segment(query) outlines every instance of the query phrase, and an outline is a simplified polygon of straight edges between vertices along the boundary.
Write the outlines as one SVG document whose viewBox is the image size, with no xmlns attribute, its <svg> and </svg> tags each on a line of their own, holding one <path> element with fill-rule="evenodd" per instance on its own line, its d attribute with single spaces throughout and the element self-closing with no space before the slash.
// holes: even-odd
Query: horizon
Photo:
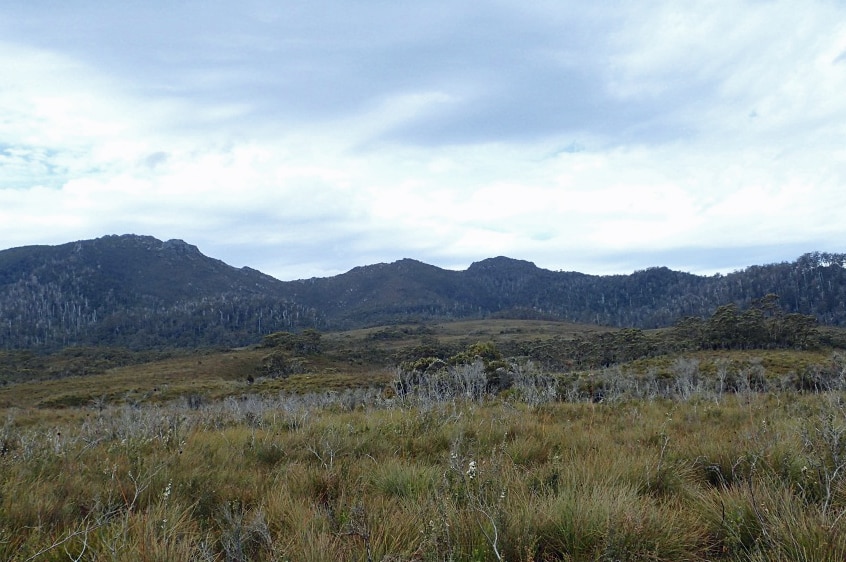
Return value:
<svg viewBox="0 0 846 562">
<path fill-rule="evenodd" d="M 317 278 L 327 278 L 345 274 L 355 269 L 383 265 L 390 265 L 403 260 L 409 260 L 451 271 L 465 271 L 475 264 L 483 261 L 504 258 L 509 260 L 526 262 L 540 269 L 555 272 L 576 273 L 600 277 L 619 275 L 630 275 L 643 271 L 656 268 L 666 268 L 677 272 L 690 274 L 702 277 L 713 277 L 717 275 L 725 275 L 742 271 L 750 267 L 774 265 L 780 263 L 791 263 L 805 255 L 815 253 L 826 253 L 820 250 L 810 250 L 786 259 L 777 261 L 748 263 L 729 271 L 719 271 L 711 273 L 698 273 L 677 269 L 661 264 L 657 264 L 629 271 L 606 273 L 594 273 L 572 269 L 551 268 L 538 264 L 533 260 L 517 256 L 499 255 L 487 256 L 466 264 L 450 267 L 430 262 L 411 256 L 406 256 L 379 262 L 361 263 L 339 272 L 330 274 L 286 279 L 277 277 L 265 271 L 249 266 L 238 266 L 205 251 L 190 240 L 180 238 L 162 239 L 151 235 L 131 233 L 107 234 L 93 238 L 67 241 L 54 244 L 30 244 L 8 248 L 0 248 L 0 253 L 7 250 L 20 249 L 32 247 L 54 247 L 82 242 L 89 242 L 114 237 L 151 237 L 162 243 L 173 241 L 178 241 L 194 247 L 204 256 L 208 258 L 221 261 L 230 267 L 239 268 L 248 267 L 282 282 L 300 281 Z M 829 252 L 838 254 L 841 252 Z"/>
<path fill-rule="evenodd" d="M 803 4 L 751 1 L 629 4 L 440 2 L 417 5 L 320 0 L 302 5 L 251 0 L 196 5 L 155 0 L 112 5 L 78 0 L 59 5 L 10 1 L 0 7 L 0 248 L 95 238 L 106 232 L 143 232 L 162 240 L 185 239 L 232 266 L 254 268 L 281 280 L 332 276 L 362 264 L 389 262 L 407 256 L 452 270 L 494 255 L 518 256 L 545 268 L 610 276 L 658 266 L 701 275 L 726 274 L 752 264 L 784 262 L 811 251 L 834 252 L 844 249 L 846 196 L 846 5 L 816 0 Z"/>
</svg>

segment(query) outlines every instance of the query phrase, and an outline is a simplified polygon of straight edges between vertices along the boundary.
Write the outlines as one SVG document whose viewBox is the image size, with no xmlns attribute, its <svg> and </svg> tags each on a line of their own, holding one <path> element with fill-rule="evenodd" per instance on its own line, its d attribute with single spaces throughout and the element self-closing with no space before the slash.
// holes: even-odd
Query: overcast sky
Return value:
<svg viewBox="0 0 846 562">
<path fill-rule="evenodd" d="M 462 270 L 474 261 L 500 255 L 529 260 L 547 269 L 609 274 L 659 266 L 705 274 L 793 259 L 811 250 L 846 252 L 846 4 L 840 0 L 663 2 L 280 0 L 198 1 L 4 0 L 0 14 L 0 248 L 60 243 L 112 234 L 134 233 L 195 243 L 203 253 L 239 267 L 247 265 L 284 280 L 338 274 L 355 266 L 408 258 Z"/>
</svg>

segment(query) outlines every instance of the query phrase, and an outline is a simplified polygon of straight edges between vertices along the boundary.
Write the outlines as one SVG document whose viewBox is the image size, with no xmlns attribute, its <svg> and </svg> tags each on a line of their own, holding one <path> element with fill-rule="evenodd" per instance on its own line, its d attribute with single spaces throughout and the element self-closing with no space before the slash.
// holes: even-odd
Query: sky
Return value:
<svg viewBox="0 0 846 562">
<path fill-rule="evenodd" d="M 249 266 L 284 280 L 335 275 L 357 266 L 410 258 L 453 270 L 499 255 L 531 261 L 546 269 L 613 275 L 659 266 L 706 275 L 794 259 L 809 251 L 846 252 L 846 4 L 841 0 L 608 1 L 324 0 L 124 0 L 3 0 L 0 15 L 0 249 L 131 233 L 186 240 L 207 255 L 238 267 Z"/>
</svg>

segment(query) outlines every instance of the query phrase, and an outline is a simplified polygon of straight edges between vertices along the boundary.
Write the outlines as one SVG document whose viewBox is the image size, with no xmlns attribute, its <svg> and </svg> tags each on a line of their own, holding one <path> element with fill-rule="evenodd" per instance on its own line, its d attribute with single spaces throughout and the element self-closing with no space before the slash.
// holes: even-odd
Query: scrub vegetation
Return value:
<svg viewBox="0 0 846 562">
<path fill-rule="evenodd" d="M 114 367 L 98 361 L 96 370 L 8 384 L 0 391 L 0 558 L 11 560 L 328 560 L 405 561 L 490 560 L 837 560 L 846 558 L 846 356 L 823 342 L 837 339 L 808 326 L 798 339 L 767 340 L 766 329 L 802 320 L 723 309 L 712 318 L 653 333 L 553 323 L 503 320 L 385 327 L 341 333 L 275 333 L 253 348 L 177 354 L 130 362 L 123 353 Z M 38 360 L 53 366 L 80 356 L 67 352 Z M 736 328 L 742 322 L 759 340 L 756 348 Z M 719 322 L 735 339 L 718 340 L 715 330 Z"/>
</svg>

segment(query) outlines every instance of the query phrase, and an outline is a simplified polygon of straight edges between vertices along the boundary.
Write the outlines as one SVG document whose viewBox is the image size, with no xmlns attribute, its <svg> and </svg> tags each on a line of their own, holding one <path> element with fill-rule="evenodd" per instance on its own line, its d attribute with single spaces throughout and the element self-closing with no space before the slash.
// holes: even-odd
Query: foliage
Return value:
<svg viewBox="0 0 846 562">
<path fill-rule="evenodd" d="M 283 332 L 276 332 L 263 337 L 262 343 L 262 347 L 275 348 L 297 355 L 315 355 L 321 353 L 321 333 L 313 329 L 306 329 L 299 333 Z"/>
<path fill-rule="evenodd" d="M 178 240 L 163 242 L 147 236 L 107 236 L 58 246 L 38 246 L 0 251 L 0 349 L 54 351 L 65 347 L 101 345 L 137 350 L 207 347 L 235 347 L 259 343 L 263 337 L 280 331 L 298 332 L 306 329 L 335 330 L 399 323 L 446 321 L 470 318 L 513 318 L 567 321 L 645 330 L 670 326 L 685 318 L 712 318 L 717 334 L 707 330 L 699 336 L 712 346 L 761 344 L 811 346 L 817 342 L 803 339 L 803 334 L 812 334 L 811 318 L 825 325 L 846 324 L 846 258 L 843 254 L 809 253 L 790 263 L 755 266 L 726 275 L 703 277 L 655 267 L 628 275 L 598 276 L 543 270 L 529 262 L 498 257 L 472 264 L 466 271 L 447 271 L 412 260 L 356 268 L 337 277 L 283 282 L 247 268 L 237 269 L 201 254 L 197 248 Z M 770 294 L 779 294 L 783 314 L 777 323 L 758 304 Z M 407 335 L 399 331 L 384 330 L 372 335 L 373 341 L 399 339 Z M 600 365 L 624 360 L 613 357 L 599 359 Z"/>
<path fill-rule="evenodd" d="M 684 318 L 677 323 L 675 336 L 682 346 L 698 349 L 709 348 L 718 349 L 812 348 L 820 344 L 820 337 L 816 327 L 817 321 L 813 316 L 794 313 L 785 313 L 778 304 L 779 297 L 774 294 L 769 294 L 753 302 L 751 307 L 742 313 L 734 303 L 720 306 L 708 320 L 704 321 L 694 318 Z"/>
</svg>

